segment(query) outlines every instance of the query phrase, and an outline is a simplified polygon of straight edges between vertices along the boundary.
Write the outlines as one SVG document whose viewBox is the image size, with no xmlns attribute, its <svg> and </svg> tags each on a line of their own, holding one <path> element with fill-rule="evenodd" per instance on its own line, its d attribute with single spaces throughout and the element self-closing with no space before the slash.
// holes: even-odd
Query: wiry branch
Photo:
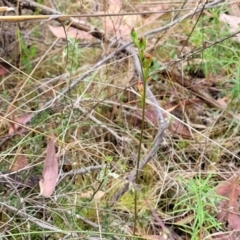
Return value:
<svg viewBox="0 0 240 240">
<path fill-rule="evenodd" d="M 3 202 L 0 203 L 0 204 L 10 211 L 16 213 L 14 214 L 22 217 L 35 224 L 44 229 L 47 229 L 56 232 L 62 232 L 64 231 L 48 223 L 41 220 L 30 215 L 29 215 L 20 209 L 18 209 Z"/>
</svg>

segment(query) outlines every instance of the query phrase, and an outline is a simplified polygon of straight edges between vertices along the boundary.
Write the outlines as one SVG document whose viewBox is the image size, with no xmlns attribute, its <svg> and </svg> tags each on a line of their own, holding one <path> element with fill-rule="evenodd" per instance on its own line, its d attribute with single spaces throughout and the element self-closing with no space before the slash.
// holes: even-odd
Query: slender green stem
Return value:
<svg viewBox="0 0 240 240">
<path fill-rule="evenodd" d="M 134 28 L 131 32 L 131 37 L 133 41 L 133 42 L 138 49 L 138 55 L 140 63 L 142 75 L 143 90 L 141 85 L 139 91 L 141 92 L 142 108 L 142 120 L 140 136 L 138 150 L 137 158 L 136 171 L 135 180 L 135 184 L 138 184 L 139 173 L 139 169 L 141 154 L 141 147 L 143 139 L 144 125 L 145 116 L 146 100 L 146 88 L 147 84 L 146 84 L 149 74 L 149 67 L 150 69 L 152 58 L 151 60 L 151 55 L 147 53 L 145 53 L 146 45 L 146 40 L 143 36 L 138 38 L 138 36 Z M 138 214 L 138 210 L 137 205 L 138 197 L 137 188 L 135 188 L 134 203 L 134 224 L 133 235 L 135 235 L 137 226 Z"/>
<path fill-rule="evenodd" d="M 142 120 L 141 127 L 140 138 L 139 142 L 137 159 L 136 172 L 136 176 L 135 183 L 138 184 L 139 171 L 139 167 L 141 155 L 141 147 L 143 139 L 144 123 L 145 117 L 146 99 L 146 85 L 147 77 L 145 76 L 144 75 L 143 71 L 142 66 L 141 66 L 143 78 L 143 87 L 142 104 Z M 133 235 L 135 235 L 136 231 L 138 215 L 137 202 L 138 198 L 138 194 L 136 189 L 135 188 L 134 203 L 134 216 L 135 216 L 134 220 L 134 224 Z"/>
</svg>

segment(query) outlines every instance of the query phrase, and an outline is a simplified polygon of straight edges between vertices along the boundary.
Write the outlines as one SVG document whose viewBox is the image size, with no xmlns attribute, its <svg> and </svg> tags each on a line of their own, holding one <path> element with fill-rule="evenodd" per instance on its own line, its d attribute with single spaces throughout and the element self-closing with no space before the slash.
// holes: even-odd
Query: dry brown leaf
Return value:
<svg viewBox="0 0 240 240">
<path fill-rule="evenodd" d="M 240 220 L 239 211 L 240 205 L 238 201 L 238 197 L 240 196 L 240 186 L 238 182 L 239 180 L 239 176 L 237 177 L 233 177 L 228 180 L 221 183 L 217 186 L 216 191 L 217 194 L 226 198 L 228 199 L 221 199 L 221 201 L 219 205 L 218 206 L 219 212 L 217 215 L 218 220 L 224 223 L 226 222 L 228 223 L 227 225 L 230 231 L 233 230 L 239 230 L 240 232 Z"/>
<path fill-rule="evenodd" d="M 170 123 L 168 129 L 170 131 L 174 134 L 178 135 L 184 138 L 192 138 L 192 135 L 188 128 L 181 122 L 179 120 L 175 119 L 173 119 Z M 155 125 L 157 125 L 157 121 L 156 114 L 153 108 L 153 107 L 148 105 L 146 108 L 145 115 L 147 119 Z M 171 108 L 172 110 L 175 108 Z"/>
<path fill-rule="evenodd" d="M 15 160 L 13 165 L 10 167 L 9 171 L 12 172 L 19 171 L 19 170 L 24 168 L 28 166 L 28 161 L 24 155 L 18 155 Z"/>
<path fill-rule="evenodd" d="M 61 38 L 71 37 L 75 39 L 89 40 L 93 39 L 92 35 L 87 32 L 83 31 L 80 30 L 72 27 L 68 27 L 70 28 L 66 29 L 66 32 L 65 32 L 63 27 L 61 26 L 54 26 L 48 25 L 48 26 L 50 30 L 56 37 Z"/>
<path fill-rule="evenodd" d="M 145 111 L 145 117 L 148 121 L 152 123 L 156 126 L 158 125 L 158 121 L 156 117 L 156 113 L 154 109 L 151 105 L 147 105 Z M 141 113 L 142 115 L 142 110 L 141 109 Z M 143 116 L 141 115 L 140 115 L 141 118 Z"/>
<path fill-rule="evenodd" d="M 181 122 L 179 120 L 175 119 L 171 121 L 168 128 L 170 132 L 171 131 L 174 134 L 181 136 L 182 138 L 186 138 L 188 139 L 192 138 L 192 135 L 188 128 Z"/>
<path fill-rule="evenodd" d="M 154 125 L 157 126 L 158 122 L 157 121 L 156 114 L 152 106 L 148 105 L 147 104 L 145 111 L 145 119 Z M 130 122 L 135 126 L 140 126 L 142 121 L 141 122 L 142 116 L 142 109 L 136 109 L 138 110 L 134 110 L 131 114 Z"/>
<path fill-rule="evenodd" d="M 39 182 L 40 190 L 40 195 L 44 196 L 45 197 L 50 197 L 54 191 L 57 183 L 58 177 L 58 161 L 55 150 L 55 145 L 53 140 L 51 138 L 48 142 L 47 149 L 47 155 L 44 161 L 44 165 L 42 174 L 42 178 Z"/>
<path fill-rule="evenodd" d="M 0 76 L 3 76 L 7 74 L 8 72 L 1 64 L 0 66 Z"/>
<path fill-rule="evenodd" d="M 232 33 L 233 33 L 239 30 L 240 18 L 240 17 L 229 15 L 222 13 L 224 14 L 221 14 L 219 18 L 220 20 L 221 21 L 225 23 L 229 24 L 231 34 Z M 237 36 L 233 38 L 235 39 L 235 40 L 239 42 L 240 42 L 240 35 L 239 33 L 235 35 Z"/>
<path fill-rule="evenodd" d="M 125 40 L 129 39 L 130 37 L 130 32 L 132 28 L 136 26 L 139 21 L 141 20 L 141 16 L 135 15 L 128 16 L 124 15 L 126 16 L 114 16 L 102 18 L 103 23 L 106 33 L 114 34 L 117 37 L 121 37 Z M 122 0 L 110 0 L 108 3 L 108 11 L 106 11 L 110 14 L 117 14 L 121 12 L 122 8 Z M 104 13 L 102 12 L 97 12 L 100 13 Z"/>
<path fill-rule="evenodd" d="M 15 122 L 17 122 L 18 123 L 13 124 L 12 125 L 9 130 L 9 134 L 11 134 L 16 132 L 22 127 L 18 124 L 16 124 L 19 123 L 23 125 L 27 124 L 32 118 L 33 116 L 33 114 L 25 114 L 15 120 Z"/>
<path fill-rule="evenodd" d="M 239 0 L 238 2 L 234 2 L 230 4 L 229 4 L 228 10 L 230 14 L 231 15 L 240 17 L 240 9 L 239 2 L 240 4 Z M 230 1 L 228 2 L 230 3 Z"/>
<path fill-rule="evenodd" d="M 183 123 L 176 119 L 173 119 L 170 123 L 168 129 L 170 131 L 174 134 L 181 136 L 182 138 L 186 138 L 188 139 L 192 138 L 192 135 L 190 131 Z M 151 105 L 147 105 L 145 111 L 145 116 L 146 120 L 147 120 L 156 126 L 158 125 L 158 120 L 157 122 L 156 114 L 154 109 Z M 133 112 L 130 121 L 136 126 L 140 125 L 141 124 L 142 110 L 138 109 Z M 167 114 L 163 113 L 165 117 L 167 116 L 165 115 Z"/>
</svg>

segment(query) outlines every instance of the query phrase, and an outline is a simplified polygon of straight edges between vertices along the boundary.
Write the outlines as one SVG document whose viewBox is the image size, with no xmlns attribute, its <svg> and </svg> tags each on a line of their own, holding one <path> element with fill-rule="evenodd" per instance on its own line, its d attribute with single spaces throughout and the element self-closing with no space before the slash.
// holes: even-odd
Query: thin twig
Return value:
<svg viewBox="0 0 240 240">
<path fill-rule="evenodd" d="M 102 122 L 95 117 L 90 113 L 88 116 L 92 121 L 96 123 L 100 126 L 105 129 L 113 135 L 116 139 L 121 141 L 122 142 L 130 142 L 131 140 L 130 138 L 123 136 L 119 136 L 114 130 L 110 128 Z M 79 106 L 78 108 L 82 113 L 87 114 L 88 112 L 87 110 L 82 107 Z"/>
<path fill-rule="evenodd" d="M 39 219 L 27 214 L 20 209 L 18 209 L 5 203 L 6 202 L 0 202 L 1 205 L 5 207 L 9 210 L 15 213 L 15 214 L 20 216 L 35 224 L 44 229 L 47 229 L 56 232 L 61 232 L 63 233 L 66 232 L 50 224 Z"/>
<path fill-rule="evenodd" d="M 79 219 L 83 222 L 94 228 L 98 229 L 99 227 L 99 225 L 83 217 L 78 214 L 76 214 L 75 213 L 74 218 Z M 71 211 L 67 211 L 67 212 L 71 217 L 73 213 Z"/>
</svg>

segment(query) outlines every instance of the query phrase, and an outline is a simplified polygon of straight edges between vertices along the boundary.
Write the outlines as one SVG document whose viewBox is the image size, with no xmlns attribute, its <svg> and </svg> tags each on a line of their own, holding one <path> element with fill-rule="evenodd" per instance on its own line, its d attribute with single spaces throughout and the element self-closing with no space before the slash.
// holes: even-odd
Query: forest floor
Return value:
<svg viewBox="0 0 240 240">
<path fill-rule="evenodd" d="M 233 240 L 240 239 L 240 217 L 239 213 L 240 179 L 240 77 L 240 4 L 236 1 L 213 0 L 205 1 L 182 1 L 112 0 L 64 1 L 0 0 L 0 239 L 144 239 L 153 240 L 182 239 L 201 240 L 206 239 Z M 131 42 L 133 33 L 139 36 L 136 41 L 145 42 L 144 53 L 150 60 L 145 87 L 143 81 L 144 61 L 139 61 L 142 52 Z M 144 86 L 146 91 L 146 107 L 143 101 Z"/>
</svg>

